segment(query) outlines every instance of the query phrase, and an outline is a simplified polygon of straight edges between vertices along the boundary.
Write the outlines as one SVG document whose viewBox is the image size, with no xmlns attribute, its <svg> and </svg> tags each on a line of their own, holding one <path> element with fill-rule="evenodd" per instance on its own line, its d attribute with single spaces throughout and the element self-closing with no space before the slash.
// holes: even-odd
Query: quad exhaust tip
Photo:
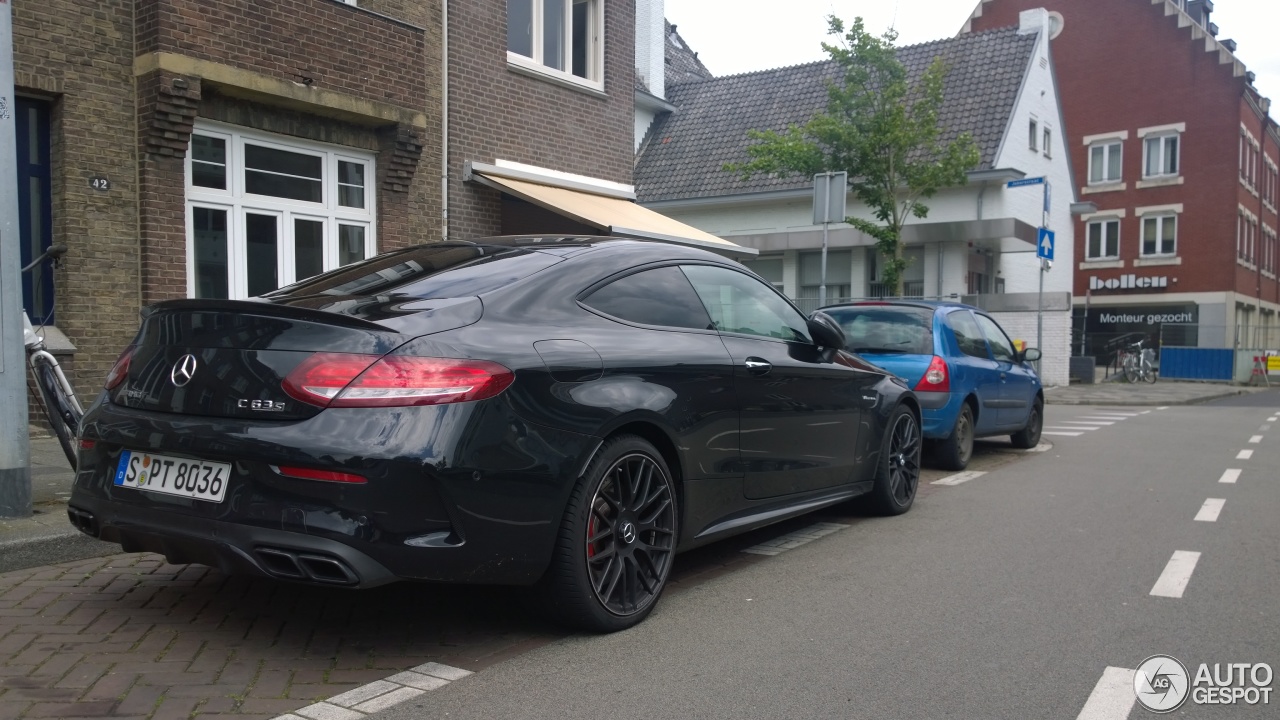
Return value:
<svg viewBox="0 0 1280 720">
<path fill-rule="evenodd" d="M 266 547 L 258 547 L 253 551 L 260 565 L 269 574 L 278 578 L 306 581 L 332 585 L 356 585 L 359 581 L 358 577 L 342 560 L 329 555 L 310 553 L 301 553 L 285 549 Z"/>
<path fill-rule="evenodd" d="M 68 518 L 71 524 L 82 532 L 96 538 L 99 534 L 96 519 L 92 513 L 68 506 L 67 510 Z"/>
</svg>

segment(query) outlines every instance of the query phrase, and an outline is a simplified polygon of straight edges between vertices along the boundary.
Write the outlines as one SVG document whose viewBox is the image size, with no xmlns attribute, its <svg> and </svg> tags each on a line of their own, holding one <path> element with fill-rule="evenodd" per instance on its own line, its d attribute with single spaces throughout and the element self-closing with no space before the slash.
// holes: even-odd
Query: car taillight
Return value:
<svg viewBox="0 0 1280 720">
<path fill-rule="evenodd" d="M 498 395 L 514 381 L 513 372 L 501 365 L 489 361 L 407 356 L 388 356 L 378 360 L 378 356 L 318 353 L 302 363 L 284 379 L 283 386 L 286 392 L 297 400 L 322 407 L 377 407 L 433 405 L 486 399 Z"/>
<path fill-rule="evenodd" d="M 339 472 L 292 466 L 272 467 L 281 475 L 296 479 L 300 479 L 353 484 L 367 484 L 367 478 L 359 475 Z"/>
<path fill-rule="evenodd" d="M 109 372 L 104 383 L 104 388 L 109 391 L 114 389 L 120 385 L 127 377 L 132 357 L 136 351 L 136 346 L 131 345 L 123 351 Z"/>
<path fill-rule="evenodd" d="M 934 356 L 928 368 L 914 389 L 918 391 L 929 392 L 950 392 L 950 385 L 949 368 L 941 356 Z"/>
</svg>

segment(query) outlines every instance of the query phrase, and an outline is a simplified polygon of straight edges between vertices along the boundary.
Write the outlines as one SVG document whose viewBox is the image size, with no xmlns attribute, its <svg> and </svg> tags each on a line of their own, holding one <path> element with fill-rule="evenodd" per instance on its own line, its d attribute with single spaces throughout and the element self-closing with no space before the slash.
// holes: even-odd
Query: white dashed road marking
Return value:
<svg viewBox="0 0 1280 720">
<path fill-rule="evenodd" d="M 1129 419 L 1129 416 L 1099 415 L 1080 415 L 1077 419 L 1086 420 L 1119 421 L 1123 421 Z"/>
<path fill-rule="evenodd" d="M 800 530 L 792 532 L 743 550 L 742 552 L 761 555 L 773 556 L 808 543 L 827 535 L 850 527 L 844 524 L 822 522 L 814 524 Z"/>
<path fill-rule="evenodd" d="M 1085 705 L 1075 720 L 1126 720 L 1136 701 L 1133 681 L 1135 670 L 1115 667 L 1107 667 L 1091 693 Z"/>
<path fill-rule="evenodd" d="M 1267 421 L 1273 423 L 1279 421 L 1280 421 L 1280 416 L 1272 416 L 1267 419 Z"/>
<path fill-rule="evenodd" d="M 1062 421 L 1057 421 L 1063 424 L 1088 426 L 1092 426 L 1093 428 L 1116 425 L 1115 421 L 1082 420 L 1064 420 Z"/>
<path fill-rule="evenodd" d="M 1165 410 L 1169 409 L 1169 406 L 1160 406 L 1162 407 L 1158 407 L 1157 410 Z"/>
<path fill-rule="evenodd" d="M 1260 426 L 1259 430 L 1263 432 L 1269 431 L 1271 429 L 1271 425 L 1267 424 L 1263 424 L 1265 425 Z"/>
<path fill-rule="evenodd" d="M 1260 443 L 1263 439 L 1263 435 L 1255 435 L 1250 438 L 1249 443 L 1252 444 L 1256 444 Z"/>
<path fill-rule="evenodd" d="M 1208 522 L 1216 522 L 1222 510 L 1225 503 L 1225 499 L 1219 499 L 1211 498 L 1206 500 L 1197 514 L 1194 519 L 1195 521 Z"/>
<path fill-rule="evenodd" d="M 958 485 L 983 476 L 988 473 L 984 471 L 967 471 L 948 476 L 933 482 L 930 484 L 953 486 Z"/>
<path fill-rule="evenodd" d="M 472 674 L 467 670 L 431 662 L 382 680 L 373 682 L 276 718 L 274 720 L 359 720 L 369 714 L 376 713 Z"/>
<path fill-rule="evenodd" d="M 1153 596 L 1172 598 L 1181 598 L 1189 582 L 1200 557 L 1200 553 L 1191 551 L 1175 551 L 1150 593 Z"/>
<path fill-rule="evenodd" d="M 1078 437 L 1084 434 L 1083 432 L 1059 432 L 1043 431 L 1041 435 L 1057 436 Z"/>
<path fill-rule="evenodd" d="M 1242 473 L 1242 469 L 1227 469 L 1220 478 L 1219 483 L 1232 484 L 1236 484 Z"/>
<path fill-rule="evenodd" d="M 1251 459 L 1254 451 L 1252 450 L 1240 450 L 1236 458 L 1237 459 L 1246 460 Z"/>
</svg>

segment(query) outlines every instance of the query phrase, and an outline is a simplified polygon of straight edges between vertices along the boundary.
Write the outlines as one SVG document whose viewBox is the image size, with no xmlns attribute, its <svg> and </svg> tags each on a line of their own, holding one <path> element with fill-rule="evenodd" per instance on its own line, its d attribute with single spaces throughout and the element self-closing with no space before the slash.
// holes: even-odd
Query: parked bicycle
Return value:
<svg viewBox="0 0 1280 720">
<path fill-rule="evenodd" d="M 73 470 L 77 468 L 74 444 L 80 421 L 84 413 L 71 385 L 56 358 L 45 349 L 44 339 L 33 326 L 24 309 L 23 314 L 24 342 L 27 357 L 38 392 L 38 397 L 45 411 L 54 432 Z M 55 268 L 68 249 L 64 244 L 52 246 L 21 271 L 29 272 L 47 259 L 53 261 Z"/>
<path fill-rule="evenodd" d="M 1140 340 L 1128 346 L 1123 358 L 1123 372 L 1126 380 L 1131 383 L 1142 381 L 1154 384 L 1157 380 L 1157 373 L 1154 363 L 1154 350 L 1143 347 L 1144 340 Z"/>
</svg>

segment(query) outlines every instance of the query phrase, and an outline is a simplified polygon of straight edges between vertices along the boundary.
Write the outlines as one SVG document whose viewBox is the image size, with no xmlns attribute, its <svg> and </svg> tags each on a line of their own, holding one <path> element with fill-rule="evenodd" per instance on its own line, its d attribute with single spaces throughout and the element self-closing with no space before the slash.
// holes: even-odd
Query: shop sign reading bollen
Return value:
<svg viewBox="0 0 1280 720">
<path fill-rule="evenodd" d="M 1094 276 L 1089 278 L 1089 287 L 1090 291 L 1103 290 L 1163 289 L 1168 287 L 1170 279 L 1166 276 L 1148 277 L 1139 277 L 1133 274 L 1128 274 L 1104 280 Z"/>
</svg>

